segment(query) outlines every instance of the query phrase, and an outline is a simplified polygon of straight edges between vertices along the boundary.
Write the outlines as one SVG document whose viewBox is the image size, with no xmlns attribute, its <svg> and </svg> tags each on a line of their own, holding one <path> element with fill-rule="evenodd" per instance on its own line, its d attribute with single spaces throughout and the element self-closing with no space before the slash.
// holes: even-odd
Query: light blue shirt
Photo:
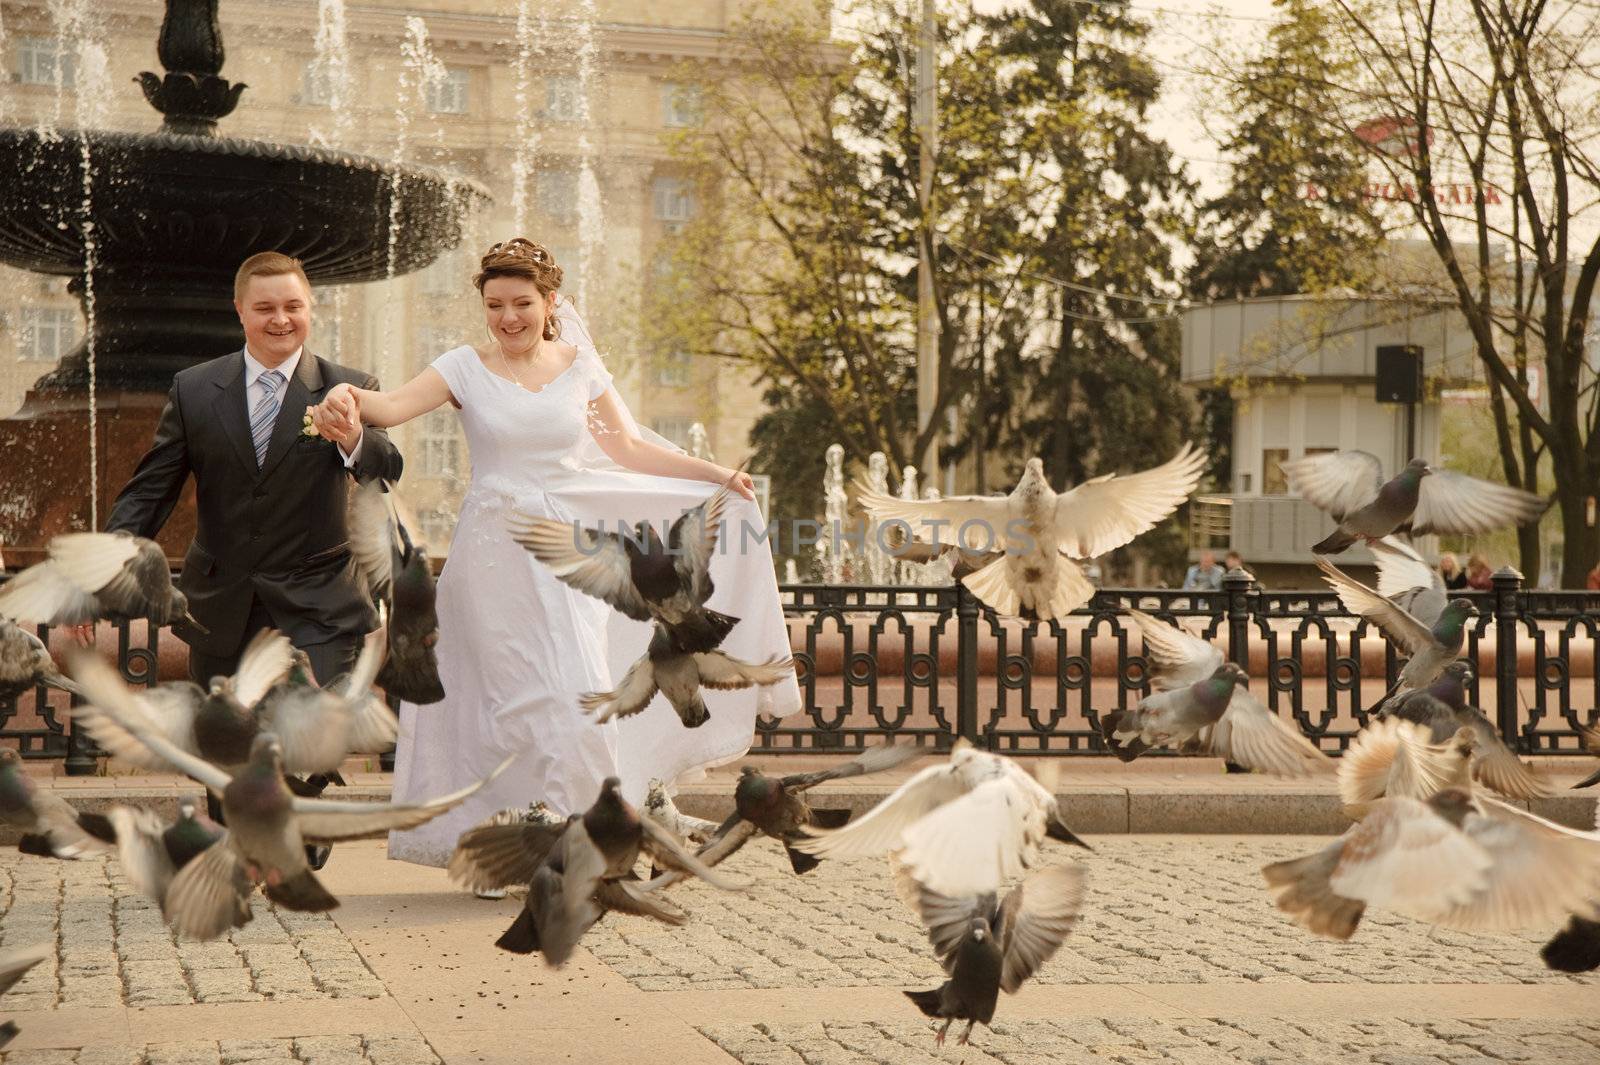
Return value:
<svg viewBox="0 0 1600 1065">
<path fill-rule="evenodd" d="M 1222 589 L 1223 569 L 1218 565 L 1213 565 L 1209 571 L 1203 571 L 1197 562 L 1189 568 L 1182 586 L 1182 590 L 1218 590 Z"/>
<path fill-rule="evenodd" d="M 260 383 L 260 378 L 270 369 L 255 358 L 246 345 L 244 352 L 247 409 L 253 411 L 267 393 L 267 387 Z M 303 353 L 302 347 L 275 368 L 286 378 L 281 388 L 286 387 L 287 381 L 293 377 Z M 357 460 L 364 435 L 364 429 L 350 452 L 346 453 L 342 445 L 338 445 L 347 469 L 352 468 Z"/>
</svg>

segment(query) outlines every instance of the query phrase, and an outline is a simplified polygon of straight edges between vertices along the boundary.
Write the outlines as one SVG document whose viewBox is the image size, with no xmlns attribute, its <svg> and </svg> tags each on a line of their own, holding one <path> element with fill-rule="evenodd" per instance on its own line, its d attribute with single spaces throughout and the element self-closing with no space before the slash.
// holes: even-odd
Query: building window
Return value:
<svg viewBox="0 0 1600 1065">
<path fill-rule="evenodd" d="M 457 476 L 460 470 L 460 447 L 457 419 L 450 411 L 440 410 L 422 418 L 419 422 L 416 442 L 420 473 L 429 477 L 449 478 Z"/>
<path fill-rule="evenodd" d="M 693 417 L 683 416 L 670 416 L 651 419 L 650 428 L 676 445 L 687 450 L 690 443 L 690 429 L 697 419 Z"/>
<path fill-rule="evenodd" d="M 16 80 L 23 84 L 58 86 L 67 90 L 75 87 L 77 54 L 60 38 L 23 37 L 18 39 Z"/>
<path fill-rule="evenodd" d="M 1262 495 L 1279 496 L 1288 494 L 1287 479 L 1281 465 L 1288 460 L 1289 452 L 1286 448 L 1263 449 L 1262 476 Z"/>
<path fill-rule="evenodd" d="M 427 106 L 431 112 L 441 114 L 464 114 L 468 113 L 470 72 L 467 68 L 447 67 L 443 77 L 427 84 Z"/>
<path fill-rule="evenodd" d="M 302 105 L 317 107 L 331 107 L 333 92 L 333 76 L 327 64 L 313 60 L 303 68 L 299 101 Z"/>
<path fill-rule="evenodd" d="M 700 126 L 703 120 L 700 87 L 674 82 L 664 82 L 661 87 L 661 97 L 664 126 L 676 128 L 688 128 Z"/>
<path fill-rule="evenodd" d="M 21 311 L 18 357 L 23 360 L 56 362 L 67 353 L 76 342 L 79 334 L 80 316 L 76 310 L 65 308 L 26 308 Z"/>
<path fill-rule="evenodd" d="M 653 201 L 655 217 L 670 231 L 677 231 L 694 216 L 695 206 L 693 188 L 687 180 L 671 177 L 657 177 L 653 183 Z"/>
<path fill-rule="evenodd" d="M 536 192 L 538 208 L 553 219 L 564 221 L 572 220 L 577 216 L 579 193 L 579 172 L 572 168 L 552 168 L 539 171 L 537 175 Z"/>
<path fill-rule="evenodd" d="M 667 387 L 687 387 L 691 382 L 691 358 L 687 353 L 675 352 L 653 359 L 651 378 L 653 385 Z"/>
<path fill-rule="evenodd" d="M 575 76 L 550 76 L 546 82 L 546 115 L 549 119 L 557 121 L 578 121 L 581 116 L 581 95 L 579 81 Z"/>
</svg>

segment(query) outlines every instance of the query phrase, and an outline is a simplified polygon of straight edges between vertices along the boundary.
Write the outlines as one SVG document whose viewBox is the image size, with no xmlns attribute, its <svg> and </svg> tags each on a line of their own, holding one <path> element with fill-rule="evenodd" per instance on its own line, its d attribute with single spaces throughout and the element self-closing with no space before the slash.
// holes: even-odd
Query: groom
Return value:
<svg viewBox="0 0 1600 1065">
<path fill-rule="evenodd" d="M 176 373 L 154 440 L 112 508 L 107 529 L 153 538 L 167 521 L 191 472 L 196 482 L 197 528 L 178 582 L 200 627 L 174 627 L 190 647 L 189 677 L 205 689 L 213 676 L 231 674 L 250 639 L 264 628 L 277 628 L 308 656 L 316 680 L 323 685 L 352 666 L 362 637 L 377 626 L 374 609 L 358 584 L 344 525 L 349 478 L 398 480 L 403 459 L 382 430 L 354 425 L 336 440 L 302 434 L 303 413 L 337 383 L 377 389 L 373 376 L 332 363 L 305 349 L 313 312 L 310 285 L 299 261 L 272 251 L 248 257 L 236 273 L 233 301 L 245 334 L 244 349 Z"/>
</svg>

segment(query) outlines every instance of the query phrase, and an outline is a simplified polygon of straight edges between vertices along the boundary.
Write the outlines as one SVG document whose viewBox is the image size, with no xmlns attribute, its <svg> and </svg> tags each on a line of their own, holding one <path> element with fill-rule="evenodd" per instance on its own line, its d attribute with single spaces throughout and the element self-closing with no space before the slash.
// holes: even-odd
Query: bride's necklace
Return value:
<svg viewBox="0 0 1600 1065">
<path fill-rule="evenodd" d="M 509 377 L 511 377 L 519 387 L 526 391 L 534 392 L 534 390 L 528 389 L 520 374 L 513 370 L 504 352 L 502 345 L 497 341 L 495 346 Z M 529 361 L 530 368 L 543 356 L 542 345 L 537 345 L 536 353 Z"/>
</svg>

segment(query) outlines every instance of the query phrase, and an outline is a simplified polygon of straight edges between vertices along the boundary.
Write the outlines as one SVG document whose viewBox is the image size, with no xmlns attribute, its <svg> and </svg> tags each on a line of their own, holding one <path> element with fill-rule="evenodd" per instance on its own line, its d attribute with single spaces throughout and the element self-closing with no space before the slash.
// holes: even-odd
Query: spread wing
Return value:
<svg viewBox="0 0 1600 1065">
<path fill-rule="evenodd" d="M 331 842 L 378 836 L 391 830 L 410 828 L 425 823 L 455 807 L 501 774 L 518 756 L 511 755 L 486 777 L 457 791 L 426 802 L 410 804 L 348 802 L 296 797 L 292 799 L 292 810 L 302 836 L 309 842 Z"/>
<path fill-rule="evenodd" d="M 1476 742 L 1476 747 L 1471 768 L 1473 779 L 1504 796 L 1523 800 L 1548 797 L 1555 791 L 1544 778 L 1522 762 L 1504 742 L 1496 728 L 1478 710 L 1469 708 L 1467 716 Z"/>
<path fill-rule="evenodd" d="M 1222 650 L 1209 642 L 1139 610 L 1129 608 L 1128 613 L 1140 630 L 1143 640 L 1143 653 L 1152 666 L 1154 686 L 1161 691 L 1187 687 L 1211 676 L 1225 662 Z"/>
<path fill-rule="evenodd" d="M 984 781 L 972 790 L 926 814 L 904 831 L 901 856 L 914 879 L 943 894 L 958 896 L 996 890 L 1003 881 L 1021 875 L 1032 862 L 1046 827 L 1043 809 L 1033 796 L 1025 796 L 1015 780 L 1004 777 Z"/>
<path fill-rule="evenodd" d="M 759 663 L 746 662 L 719 650 L 693 654 L 701 684 L 708 688 L 726 690 L 741 689 L 756 685 L 771 685 L 793 674 L 793 663 L 791 658 L 775 658 Z"/>
<path fill-rule="evenodd" d="M 1008 894 L 1001 905 L 999 926 L 995 931 L 1003 952 L 1001 989 L 1014 994 L 1060 947 L 1077 923 L 1086 895 L 1086 875 L 1082 867 L 1075 865 L 1055 865 L 1033 872 Z"/>
<path fill-rule="evenodd" d="M 885 744 L 867 750 L 857 757 L 829 768 L 810 773 L 791 774 L 780 779 L 780 785 L 787 791 L 804 790 L 826 781 L 842 779 L 890 770 L 908 762 L 925 753 L 923 749 L 914 744 L 891 745 Z"/>
<path fill-rule="evenodd" d="M 55 561 L 45 560 L 23 571 L 0 587 L 0 614 L 21 624 L 81 624 L 96 620 L 100 615 L 100 606 L 96 597 L 68 579 Z"/>
<path fill-rule="evenodd" d="M 952 762 L 926 768 L 913 776 L 868 812 L 840 829 L 823 831 L 806 825 L 801 831 L 816 838 L 791 841 L 795 849 L 825 857 L 860 857 L 878 854 L 901 846 L 905 831 L 931 811 L 963 795 L 967 789 Z"/>
<path fill-rule="evenodd" d="M 391 598 L 395 553 L 395 532 L 380 480 L 372 480 L 350 493 L 347 526 L 349 545 L 360 575 L 374 602 Z"/>
<path fill-rule="evenodd" d="M 195 717 L 205 696 L 198 687 L 188 682 L 175 682 L 142 692 L 127 691 L 127 698 L 135 701 L 146 716 L 146 726 L 157 731 L 171 744 L 199 758 L 198 742 L 194 730 Z M 83 705 L 69 708 L 67 713 L 81 724 L 95 742 L 113 758 L 156 772 L 171 772 L 171 764 L 123 726 L 115 715 L 91 701 Z"/>
<path fill-rule="evenodd" d="M 156 722 L 113 668 L 92 652 L 81 651 L 73 654 L 70 663 L 71 674 L 95 708 L 103 712 L 96 720 L 92 734 L 103 734 L 118 748 L 132 752 L 140 744 L 153 756 L 165 761 L 170 767 L 195 779 L 219 795 L 232 779 L 228 773 L 174 743 L 166 729 Z"/>
<path fill-rule="evenodd" d="M 1329 887 L 1340 896 L 1423 919 L 1474 900 L 1485 888 L 1493 858 L 1486 849 L 1421 801 L 1396 797 L 1378 801 L 1366 818 L 1346 833 L 1336 866 L 1329 877 Z"/>
<path fill-rule="evenodd" d="M 452 880 L 472 890 L 488 890 L 518 885 L 526 885 L 567 827 L 566 820 L 552 824 L 529 822 L 478 825 L 461 834 L 447 866 L 447 872 Z"/>
<path fill-rule="evenodd" d="M 552 570 L 559 579 L 585 593 L 601 599 L 630 618 L 641 621 L 651 621 L 649 609 L 633 582 L 630 560 L 622 537 L 547 518 L 520 515 L 509 523 L 512 538 Z"/>
<path fill-rule="evenodd" d="M 1056 497 L 1054 520 L 1060 551 L 1074 558 L 1092 558 L 1122 546 L 1168 517 L 1195 490 L 1207 464 L 1206 454 L 1187 442 L 1176 456 L 1163 465 L 1128 476 L 1106 475 L 1092 479 Z"/>
<path fill-rule="evenodd" d="M 255 707 L 270 689 L 285 679 L 293 663 L 293 648 L 288 638 L 275 630 L 267 629 L 257 634 L 244 651 L 234 677 L 234 694 L 241 705 L 247 708 Z"/>
<path fill-rule="evenodd" d="M 644 845 L 660 865 L 688 872 L 722 890 L 744 890 L 750 886 L 748 881 L 727 876 L 716 871 L 687 849 L 682 840 L 650 818 L 640 818 Z"/>
<path fill-rule="evenodd" d="M 1432 743 L 1430 728 L 1398 717 L 1389 717 L 1374 721 L 1359 733 L 1338 762 L 1338 780 L 1342 802 L 1353 805 L 1368 803 L 1384 797 L 1403 797 L 1425 800 L 1447 787 L 1461 785 L 1460 772 L 1471 752 L 1471 746 L 1463 753 L 1456 742 Z"/>
<path fill-rule="evenodd" d="M 967 545 L 977 549 L 994 546 L 1009 519 L 1007 496 L 951 496 L 935 500 L 906 500 L 880 493 L 857 483 L 857 502 L 868 511 L 873 521 L 880 524 L 892 521 L 904 522 L 915 540 L 928 544 L 954 545 L 963 526 L 971 524 L 966 537 Z"/>
<path fill-rule="evenodd" d="M 1411 525 L 1412 533 L 1478 534 L 1513 525 L 1520 526 L 1537 519 L 1550 504 L 1550 500 L 1526 491 L 1448 470 L 1435 469 L 1430 475 L 1423 477 Z"/>
<path fill-rule="evenodd" d="M 1340 521 L 1346 515 L 1374 501 L 1383 482 L 1382 464 L 1377 457 L 1365 451 L 1349 450 L 1313 455 L 1281 464 L 1291 490 Z"/>
<path fill-rule="evenodd" d="M 1447 602 L 1447 592 L 1440 574 L 1412 548 L 1392 535 L 1370 543 L 1378 569 L 1377 592 L 1390 599 L 1425 625 L 1432 626 L 1443 611 Z"/>
<path fill-rule="evenodd" d="M 1408 654 L 1412 655 L 1437 644 L 1430 629 L 1417 618 L 1388 598 L 1344 573 L 1322 556 L 1316 556 L 1317 565 L 1324 572 L 1327 583 L 1332 587 L 1348 610 L 1370 620 L 1380 628 L 1384 635 L 1401 647 Z"/>
<path fill-rule="evenodd" d="M 85 592 L 98 593 L 104 590 L 119 599 L 137 593 L 137 586 L 130 580 L 128 564 L 141 553 L 141 542 L 135 537 L 113 533 L 68 533 L 54 538 L 49 545 L 50 556 L 65 577 Z"/>
<path fill-rule="evenodd" d="M 1478 812 L 1468 812 L 1461 829 L 1493 859 L 1482 889 L 1469 900 L 1431 915 L 1430 919 L 1442 925 L 1463 930 L 1492 931 L 1557 925 L 1572 914 L 1593 918 L 1600 903 L 1600 833 L 1572 831 L 1527 812 L 1482 796 L 1477 799 Z"/>
<path fill-rule="evenodd" d="M 1227 708 L 1211 731 L 1210 748 L 1213 754 L 1255 770 L 1283 777 L 1301 777 L 1333 771 L 1333 763 L 1291 722 L 1273 713 L 1246 689 L 1236 689 Z"/>
<path fill-rule="evenodd" d="M 713 592 L 709 571 L 731 490 L 725 484 L 704 502 L 684 512 L 670 528 L 667 545 L 675 552 L 674 568 L 694 602 L 703 604 Z"/>
</svg>

